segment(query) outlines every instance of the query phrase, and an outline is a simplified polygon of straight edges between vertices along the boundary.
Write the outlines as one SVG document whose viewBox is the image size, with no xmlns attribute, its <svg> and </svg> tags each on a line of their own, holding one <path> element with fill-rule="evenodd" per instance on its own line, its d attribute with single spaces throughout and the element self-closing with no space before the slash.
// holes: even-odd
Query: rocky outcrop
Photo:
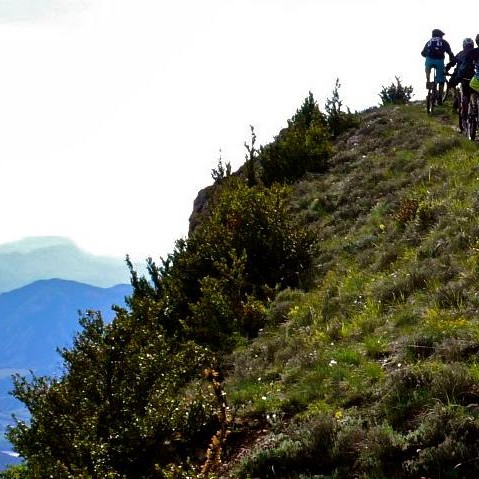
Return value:
<svg viewBox="0 0 479 479">
<path fill-rule="evenodd" d="M 212 197 L 215 185 L 214 184 L 201 189 L 198 193 L 193 203 L 193 210 L 189 218 L 189 235 L 191 235 L 197 226 L 201 223 L 202 219 L 206 213 L 209 203 Z"/>
</svg>

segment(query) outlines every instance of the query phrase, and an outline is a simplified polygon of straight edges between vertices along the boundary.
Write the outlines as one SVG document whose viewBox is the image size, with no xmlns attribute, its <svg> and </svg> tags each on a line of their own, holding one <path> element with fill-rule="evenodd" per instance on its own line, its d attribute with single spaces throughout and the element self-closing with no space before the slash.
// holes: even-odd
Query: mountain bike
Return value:
<svg viewBox="0 0 479 479">
<path fill-rule="evenodd" d="M 448 77 L 452 77 L 452 74 L 446 71 L 445 74 L 445 79 L 444 88 L 442 96 L 442 103 L 443 103 L 451 96 L 453 101 L 455 101 L 455 99 L 460 97 L 459 91 L 458 87 L 453 88 L 449 86 L 449 81 Z"/>
<path fill-rule="evenodd" d="M 444 87 L 442 95 L 440 94 L 439 89 L 439 84 L 437 80 L 437 71 L 434 67 L 434 80 L 428 83 L 428 91 L 426 99 L 426 108 L 428 114 L 432 114 L 436 105 L 441 105 L 446 98 L 448 93 L 447 80 L 444 84 Z"/>
<path fill-rule="evenodd" d="M 471 95 L 469 100 L 468 107 L 467 116 L 463 117 L 463 125 L 464 131 L 467 136 L 470 140 L 474 141 L 476 137 L 478 124 L 478 112 L 477 95 Z"/>
</svg>

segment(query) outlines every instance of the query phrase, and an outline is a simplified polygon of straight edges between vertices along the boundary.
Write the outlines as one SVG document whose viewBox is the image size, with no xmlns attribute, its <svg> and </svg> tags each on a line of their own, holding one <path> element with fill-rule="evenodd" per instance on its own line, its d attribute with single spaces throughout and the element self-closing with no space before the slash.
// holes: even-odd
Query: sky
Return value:
<svg viewBox="0 0 479 479">
<path fill-rule="evenodd" d="M 439 1 L 337 0 L 0 0 L 0 195 L 1 213 L 0 244 L 32 236 L 65 236 L 92 254 L 121 257 L 128 254 L 136 261 L 167 256 L 173 249 L 175 240 L 187 236 L 189 218 L 197 192 L 212 183 L 211 172 L 221 159 L 235 170 L 245 161 L 245 142 L 249 142 L 253 125 L 260 146 L 271 142 L 311 92 L 323 111 L 326 99 L 331 97 L 337 77 L 341 85 L 339 92 L 343 104 L 355 112 L 380 104 L 379 91 L 399 77 L 404 85 L 413 85 L 416 101 L 425 95 L 424 59 L 419 55 L 433 28 L 442 28 L 454 52 L 459 52 L 464 36 L 475 37 L 478 30 L 472 16 L 454 22 L 449 3 Z"/>
</svg>

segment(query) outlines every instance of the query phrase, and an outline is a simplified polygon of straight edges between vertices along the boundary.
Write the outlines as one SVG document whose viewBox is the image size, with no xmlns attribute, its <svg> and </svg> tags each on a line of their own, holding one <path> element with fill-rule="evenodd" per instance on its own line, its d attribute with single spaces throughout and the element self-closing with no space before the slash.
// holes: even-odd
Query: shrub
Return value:
<svg viewBox="0 0 479 479">
<path fill-rule="evenodd" d="M 188 240 L 177 241 L 175 250 L 160 267 L 150 264 L 151 281 L 141 280 L 134 282 L 133 302 L 143 302 L 143 307 L 148 311 L 156 310 L 157 317 L 169 335 L 181 339 L 191 339 L 215 350 L 230 351 L 235 343 L 235 335 L 239 334 L 249 337 L 255 336 L 266 320 L 266 312 L 262 304 L 272 300 L 277 289 L 300 286 L 307 278 L 311 265 L 315 242 L 313 235 L 294 221 L 286 206 L 288 188 L 276 185 L 269 189 L 259 185 L 250 188 L 242 177 L 233 176 L 223 182 L 212 197 L 208 215 L 194 231 Z"/>
<path fill-rule="evenodd" d="M 477 413 L 470 411 L 466 412 L 454 406 L 437 404 L 426 413 L 417 429 L 409 433 L 407 438 L 410 443 L 422 445 L 404 464 L 409 477 L 416 477 L 425 476 L 430 477 L 459 478 L 472 479 L 479 476 L 479 424 Z"/>
<path fill-rule="evenodd" d="M 341 110 L 343 104 L 339 97 L 339 90 L 340 86 L 339 79 L 336 79 L 335 87 L 332 93 L 332 98 L 326 100 L 325 108 L 327 115 L 327 122 L 333 137 L 337 137 L 338 135 L 351 128 L 359 126 L 359 119 L 357 114 L 352 114 L 347 106 L 346 111 Z"/>
<path fill-rule="evenodd" d="M 207 385 L 195 379 L 204 365 L 208 365 L 208 354 L 206 350 L 191 343 L 173 344 L 168 342 L 160 326 L 154 324 L 154 318 L 144 318 L 121 311 L 111 325 L 105 325 L 98 314 L 90 314 L 81 319 L 83 331 L 75 337 L 72 349 L 61 351 L 65 372 L 64 378 L 54 379 L 33 376 L 31 380 L 16 376 L 14 396 L 27 406 L 32 416 L 30 424 L 20 421 L 9 431 L 8 436 L 18 452 L 26 459 L 31 477 L 112 477 L 150 477 L 156 464 L 166 464 L 174 459 L 191 455 L 193 444 L 205 444 L 217 426 L 215 416 L 217 404 Z"/>
<path fill-rule="evenodd" d="M 236 477 L 240 478 L 257 477 L 265 478 L 282 477 L 298 477 L 302 473 L 315 473 L 329 470 L 331 466 L 332 450 L 336 426 L 332 418 L 324 415 L 302 424 L 292 423 L 288 436 L 277 436 L 269 449 L 261 450 L 243 462 L 238 469 Z"/>
<path fill-rule="evenodd" d="M 413 93 L 413 86 L 403 86 L 399 77 L 395 76 L 396 83 L 391 83 L 391 85 L 387 87 L 383 86 L 381 91 L 379 94 L 383 105 L 394 104 L 404 104 L 409 102 L 412 97 Z"/>
<path fill-rule="evenodd" d="M 0 479 L 28 479 L 32 477 L 28 473 L 28 469 L 26 465 L 22 464 L 10 466 L 6 469 L 4 471 L 0 471 Z"/>
<path fill-rule="evenodd" d="M 291 183 L 302 177 L 307 172 L 324 172 L 327 167 L 327 161 L 333 153 L 329 139 L 330 134 L 326 117 L 320 110 L 311 92 L 304 102 L 302 106 L 288 122 L 288 126 L 280 132 L 273 142 L 260 149 L 258 156 L 258 160 L 261 167 L 261 179 L 265 185 L 270 185 L 275 182 L 286 183 Z"/>
</svg>

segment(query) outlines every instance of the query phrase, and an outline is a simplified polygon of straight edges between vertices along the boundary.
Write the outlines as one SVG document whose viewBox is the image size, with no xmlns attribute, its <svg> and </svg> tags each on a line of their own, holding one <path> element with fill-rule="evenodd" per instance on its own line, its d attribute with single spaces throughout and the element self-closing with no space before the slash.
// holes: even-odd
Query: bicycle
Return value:
<svg viewBox="0 0 479 479">
<path fill-rule="evenodd" d="M 464 119 L 463 115 L 463 124 L 464 130 L 469 140 L 474 141 L 476 138 L 478 123 L 478 114 L 477 95 L 471 95 L 469 100 L 468 107 L 467 115 Z"/>
<path fill-rule="evenodd" d="M 447 99 L 452 95 L 452 100 L 455 101 L 455 99 L 460 97 L 459 93 L 459 89 L 457 86 L 453 88 L 449 86 L 449 81 L 448 77 L 452 77 L 452 74 L 447 72 L 447 70 L 446 69 L 445 75 L 445 79 L 444 88 L 442 96 L 442 103 L 444 104 Z"/>
<path fill-rule="evenodd" d="M 441 105 L 447 97 L 448 91 L 447 80 L 444 84 L 444 88 L 441 96 L 439 91 L 437 77 L 437 71 L 438 70 L 434 69 L 434 80 L 428 83 L 427 88 L 428 86 L 428 91 L 426 99 L 426 108 L 428 114 L 432 114 L 436 105 Z"/>
</svg>

